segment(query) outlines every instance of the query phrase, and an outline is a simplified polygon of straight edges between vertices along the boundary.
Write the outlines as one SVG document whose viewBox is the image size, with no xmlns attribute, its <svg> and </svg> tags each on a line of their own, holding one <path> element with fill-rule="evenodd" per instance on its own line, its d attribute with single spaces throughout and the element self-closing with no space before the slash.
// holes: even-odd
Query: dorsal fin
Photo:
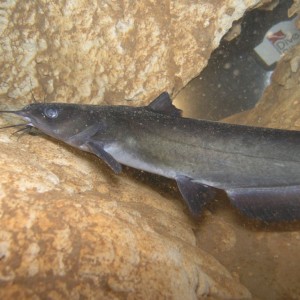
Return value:
<svg viewBox="0 0 300 300">
<path fill-rule="evenodd" d="M 151 109 L 153 111 L 167 115 L 180 117 L 182 112 L 180 109 L 178 109 L 173 105 L 169 95 L 167 92 L 164 92 L 161 94 L 148 105 L 147 108 Z"/>
</svg>

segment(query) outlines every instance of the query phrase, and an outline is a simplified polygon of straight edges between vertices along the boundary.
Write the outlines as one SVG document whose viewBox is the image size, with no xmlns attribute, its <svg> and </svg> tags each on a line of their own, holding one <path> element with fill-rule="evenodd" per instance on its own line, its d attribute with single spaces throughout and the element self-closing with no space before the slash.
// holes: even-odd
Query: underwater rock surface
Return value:
<svg viewBox="0 0 300 300">
<path fill-rule="evenodd" d="M 255 0 L 231 0 L 223 1 L 209 0 L 187 1 L 183 0 L 175 1 L 144 0 L 140 1 L 121 0 L 115 1 L 62 0 L 56 1 L 6 1 L 1 2 L 0 35 L 1 52 L 0 59 L 0 95 L 9 97 L 7 101 L 23 98 L 22 103 L 27 103 L 31 100 L 30 89 L 34 90 L 36 98 L 59 102 L 83 102 L 96 104 L 102 102 L 120 104 L 131 102 L 141 105 L 164 91 L 177 93 L 183 86 L 204 68 L 211 53 L 218 45 L 221 38 L 231 28 L 232 22 L 242 17 L 243 12 L 263 1 Z"/>
<path fill-rule="evenodd" d="M 275 241 L 269 233 L 237 232 L 241 225 L 229 223 L 209 213 L 205 214 L 205 222 L 195 223 L 190 217 L 177 191 L 169 192 L 143 182 L 143 172 L 133 176 L 131 170 L 127 170 L 120 176 L 116 176 L 94 156 L 76 150 L 44 136 L 11 136 L 12 130 L 0 131 L 0 299 L 77 299 L 81 298 L 104 299 L 128 298 L 217 299 L 250 299 L 258 281 L 248 282 L 240 273 L 242 258 L 235 256 L 241 243 L 253 235 L 260 242 L 266 241 L 272 255 L 277 257 L 278 245 L 290 255 L 289 244 L 298 247 L 299 232 L 273 234 Z M 164 90 L 177 91 L 203 68 L 211 52 L 217 45 L 223 34 L 230 28 L 232 21 L 241 17 L 244 11 L 260 1 L 199 1 L 191 5 L 189 1 L 156 2 L 150 1 L 49 1 L 45 2 L 3 1 L 1 19 L 0 94 L 8 100 L 7 106 L 18 107 L 29 102 L 31 85 L 37 95 L 54 101 L 97 103 L 118 99 L 113 104 L 124 104 L 133 99 L 137 106 L 154 97 Z M 283 115 L 294 120 L 285 127 L 296 126 L 299 113 L 296 108 L 281 103 L 289 100 L 283 96 L 274 103 L 271 96 L 249 114 L 235 117 L 235 121 L 281 127 L 282 120 L 269 118 L 265 123 L 254 118 L 256 109 L 262 120 L 270 114 Z M 297 295 L 297 276 L 289 278 L 284 260 L 280 260 L 274 273 L 275 281 L 283 295 Z M 292 263 L 300 251 L 295 251 L 289 258 L 289 266 L 293 266 L 295 275 L 299 268 Z M 235 262 L 240 268 L 228 266 L 228 257 L 241 258 Z M 277 94 L 284 93 L 286 80 L 278 85 Z M 15 121 L 1 118 L 1 126 Z M 210 224 L 217 224 L 215 231 Z"/>
<path fill-rule="evenodd" d="M 126 297 L 144 299 L 170 298 L 175 299 L 194 299 L 206 296 L 224 299 L 247 299 L 251 294 L 212 256 L 196 247 L 196 239 L 192 229 L 195 225 L 190 218 L 183 210 L 184 205 L 179 197 L 175 198 L 160 195 L 156 190 L 126 175 L 116 176 L 94 156 L 77 151 L 41 136 L 26 135 L 18 139 L 6 131 L 0 133 L 0 167 L 1 171 L 0 202 L 0 299 L 78 299 L 83 296 L 92 299 L 113 299 Z"/>
<path fill-rule="evenodd" d="M 300 226 L 273 227 L 247 226 L 247 219 L 237 220 L 238 213 L 224 204 L 224 210 L 219 208 L 205 214 L 199 225 L 191 219 L 178 193 L 171 184 L 166 190 L 162 187 L 169 182 L 149 184 L 145 173 L 135 173 L 127 168 L 121 176 L 115 176 L 108 167 L 92 155 L 81 152 L 44 136 L 11 136 L 12 130 L 0 131 L 0 298 L 7 299 L 79 298 L 84 297 L 108 299 L 130 297 L 142 298 L 159 297 L 179 299 L 196 299 L 206 296 L 212 299 L 251 299 L 250 291 L 254 299 L 299 299 L 300 262 Z M 283 58 L 273 76 L 271 85 L 267 90 L 261 102 L 251 111 L 231 117 L 231 122 L 298 129 L 299 105 L 294 103 L 299 97 L 299 77 L 298 59 L 300 51 L 298 46 Z"/>
</svg>

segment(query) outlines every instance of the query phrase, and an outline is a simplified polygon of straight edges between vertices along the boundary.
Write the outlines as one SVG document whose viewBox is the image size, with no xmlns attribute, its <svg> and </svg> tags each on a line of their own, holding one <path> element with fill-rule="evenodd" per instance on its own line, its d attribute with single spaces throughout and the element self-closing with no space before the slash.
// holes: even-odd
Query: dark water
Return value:
<svg viewBox="0 0 300 300">
<path fill-rule="evenodd" d="M 248 13 L 243 17 L 241 25 L 242 30 L 240 35 L 235 39 L 230 42 L 223 40 L 218 48 L 213 53 L 206 68 L 180 92 L 174 100 L 174 104 L 178 107 L 183 110 L 184 116 L 195 118 L 214 120 L 218 120 L 239 112 L 253 108 L 261 96 L 265 88 L 269 85 L 272 72 L 275 66 L 267 67 L 259 60 L 253 49 L 259 44 L 270 27 L 282 21 L 288 20 L 287 11 L 293 1 L 287 0 L 281 0 L 279 4 L 273 11 L 255 10 Z"/>
</svg>

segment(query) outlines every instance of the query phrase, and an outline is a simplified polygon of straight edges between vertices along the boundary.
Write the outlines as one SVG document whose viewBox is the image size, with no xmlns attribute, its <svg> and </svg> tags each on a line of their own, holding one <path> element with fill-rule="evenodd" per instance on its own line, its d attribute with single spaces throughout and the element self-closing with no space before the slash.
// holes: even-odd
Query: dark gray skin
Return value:
<svg viewBox="0 0 300 300">
<path fill-rule="evenodd" d="M 148 106 L 144 107 L 114 106 L 100 106 L 54 103 L 39 103 L 31 104 L 18 111 L 10 112 L 21 116 L 28 121 L 27 125 L 35 127 L 48 135 L 65 142 L 75 147 L 95 154 L 107 163 L 116 174 L 122 171 L 121 164 L 167 177 L 176 180 L 180 191 L 194 217 L 200 215 L 206 203 L 214 199 L 216 189 L 224 190 L 233 204 L 248 216 L 266 221 L 288 221 L 300 219 L 300 132 L 244 126 L 215 122 L 182 118 L 179 110 L 173 106 L 167 93 L 163 93 Z"/>
</svg>

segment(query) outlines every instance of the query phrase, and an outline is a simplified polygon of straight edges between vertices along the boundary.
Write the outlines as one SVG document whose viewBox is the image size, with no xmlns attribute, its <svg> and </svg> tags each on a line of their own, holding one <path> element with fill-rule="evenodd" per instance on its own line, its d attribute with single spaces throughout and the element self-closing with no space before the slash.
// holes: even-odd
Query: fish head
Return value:
<svg viewBox="0 0 300 300">
<path fill-rule="evenodd" d="M 57 139 L 65 141 L 95 124 L 95 121 L 99 122 L 99 118 L 96 119 L 94 111 L 90 106 L 77 104 L 57 103 L 32 103 L 17 111 L 0 111 L 4 113 L 11 113 L 22 117 L 27 123 L 25 125 L 37 128 L 44 133 Z"/>
</svg>

